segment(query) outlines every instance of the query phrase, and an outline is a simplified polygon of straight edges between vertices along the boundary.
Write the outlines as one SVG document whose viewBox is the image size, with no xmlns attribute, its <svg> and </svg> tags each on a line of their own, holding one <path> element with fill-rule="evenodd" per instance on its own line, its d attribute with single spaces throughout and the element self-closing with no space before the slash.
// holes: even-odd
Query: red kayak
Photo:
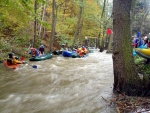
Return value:
<svg viewBox="0 0 150 113">
<path fill-rule="evenodd" d="M 4 61 L 4 65 L 9 68 L 14 69 L 18 68 L 19 66 L 19 64 L 16 64 L 8 65 L 7 61 Z"/>
</svg>

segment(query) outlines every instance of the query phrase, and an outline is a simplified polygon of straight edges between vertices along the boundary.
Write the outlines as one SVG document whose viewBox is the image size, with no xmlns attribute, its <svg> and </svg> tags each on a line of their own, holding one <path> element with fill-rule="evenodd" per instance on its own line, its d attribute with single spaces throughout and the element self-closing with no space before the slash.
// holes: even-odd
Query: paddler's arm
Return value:
<svg viewBox="0 0 150 113">
<path fill-rule="evenodd" d="M 25 62 L 21 61 L 18 60 L 14 59 L 13 59 L 12 62 L 12 64 L 23 64 Z"/>
</svg>

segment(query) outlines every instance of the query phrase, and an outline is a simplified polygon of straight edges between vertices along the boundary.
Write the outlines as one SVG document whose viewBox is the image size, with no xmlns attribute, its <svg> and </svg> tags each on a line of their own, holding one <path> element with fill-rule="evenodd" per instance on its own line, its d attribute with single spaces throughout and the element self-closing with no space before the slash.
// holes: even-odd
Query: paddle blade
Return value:
<svg viewBox="0 0 150 113">
<path fill-rule="evenodd" d="M 34 68 L 37 68 L 37 66 L 35 65 L 31 66 Z"/>
</svg>

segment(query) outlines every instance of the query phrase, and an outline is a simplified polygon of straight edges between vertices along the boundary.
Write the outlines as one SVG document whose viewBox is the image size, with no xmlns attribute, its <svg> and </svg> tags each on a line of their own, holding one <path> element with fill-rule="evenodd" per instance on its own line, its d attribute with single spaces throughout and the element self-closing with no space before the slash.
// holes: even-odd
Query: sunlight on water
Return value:
<svg viewBox="0 0 150 113">
<path fill-rule="evenodd" d="M 43 61 L 35 62 L 29 62 L 29 66 L 28 64 L 23 65 L 19 68 L 15 70 L 8 69 L 1 64 L 0 65 L 1 70 L 0 71 L 0 81 L 1 87 L 0 85 L 1 90 L 0 95 L 0 113 L 115 113 L 114 109 L 102 98 L 108 100 L 112 97 L 113 78 L 113 74 L 112 59 L 111 54 L 106 54 L 106 52 L 101 53 L 95 50 L 94 53 L 90 53 L 87 57 L 83 58 L 65 58 L 61 56 L 55 56 L 51 59 Z M 32 68 L 30 65 L 36 65 L 37 69 Z"/>
</svg>

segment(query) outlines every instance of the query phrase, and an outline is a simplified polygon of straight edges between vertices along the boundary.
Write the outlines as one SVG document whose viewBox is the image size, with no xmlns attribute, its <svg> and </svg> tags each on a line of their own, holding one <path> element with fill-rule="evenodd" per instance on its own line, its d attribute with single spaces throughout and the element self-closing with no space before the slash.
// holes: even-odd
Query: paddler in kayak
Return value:
<svg viewBox="0 0 150 113">
<path fill-rule="evenodd" d="M 24 62 L 17 59 L 20 59 L 13 54 L 15 53 L 9 53 L 8 55 L 7 64 L 10 65 L 19 64 L 23 64 Z"/>
<path fill-rule="evenodd" d="M 39 53 L 40 55 L 44 55 L 44 46 L 41 42 L 41 44 L 39 48 Z"/>
<path fill-rule="evenodd" d="M 40 56 L 39 55 L 39 51 L 36 49 L 32 47 L 30 49 L 29 55 L 30 53 L 32 57 Z"/>
</svg>

